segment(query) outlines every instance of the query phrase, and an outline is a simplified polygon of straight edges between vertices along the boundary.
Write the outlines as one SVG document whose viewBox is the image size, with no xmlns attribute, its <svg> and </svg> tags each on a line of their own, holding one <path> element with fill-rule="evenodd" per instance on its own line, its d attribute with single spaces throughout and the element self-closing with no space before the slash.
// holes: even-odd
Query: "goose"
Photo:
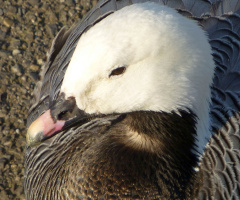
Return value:
<svg viewBox="0 0 240 200">
<path fill-rule="evenodd" d="M 26 199 L 240 199 L 240 152 L 239 117 L 240 103 L 239 99 L 240 85 L 240 58 L 239 54 L 240 44 L 240 5 L 238 1 L 217 1 L 187 0 L 183 1 L 107 0 L 100 0 L 81 22 L 69 29 L 63 27 L 54 40 L 41 74 L 42 78 L 35 88 L 33 104 L 30 109 L 28 119 L 27 144 L 25 158 L 24 186 Z"/>
</svg>

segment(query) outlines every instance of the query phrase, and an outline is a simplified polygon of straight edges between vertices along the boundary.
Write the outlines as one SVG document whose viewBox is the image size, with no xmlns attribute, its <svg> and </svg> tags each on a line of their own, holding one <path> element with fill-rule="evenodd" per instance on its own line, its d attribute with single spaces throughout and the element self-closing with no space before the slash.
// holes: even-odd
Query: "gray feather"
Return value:
<svg viewBox="0 0 240 200">
<path fill-rule="evenodd" d="M 183 15 L 198 21 L 207 32 L 209 37 L 209 41 L 212 47 L 216 69 L 212 91 L 212 103 L 211 107 L 212 129 L 212 137 L 206 149 L 200 168 L 203 174 L 203 185 L 199 193 L 199 199 L 240 199 L 240 138 L 239 131 L 240 117 L 239 115 L 240 105 L 240 1 L 238 0 L 169 0 L 156 0 L 155 2 L 177 9 Z M 82 22 L 69 29 L 63 28 L 58 34 L 53 42 L 46 64 L 43 68 L 41 80 L 36 86 L 34 103 L 30 110 L 27 124 L 29 125 L 39 116 L 48 109 L 51 102 L 57 98 L 62 82 L 65 73 L 78 41 L 82 34 L 91 28 L 95 24 L 117 10 L 134 3 L 144 2 L 147 0 L 101 0 L 85 17 Z M 35 196 L 28 196 L 34 184 L 42 184 L 42 187 L 36 188 L 35 195 L 39 195 L 43 198 L 45 194 L 41 194 L 40 188 L 47 188 L 47 178 L 48 174 L 40 174 L 41 178 L 38 180 L 32 179 L 33 173 L 38 172 L 39 165 L 47 165 L 49 162 L 41 164 L 35 160 L 54 157 L 53 152 L 58 150 L 57 143 L 62 143 L 70 137 L 63 138 L 63 134 L 59 134 L 55 141 L 50 140 L 34 149 L 28 148 L 26 152 L 26 164 L 28 167 L 24 174 L 29 177 L 25 181 L 25 189 L 27 199 L 34 199 Z M 53 165 L 63 165 L 62 160 L 55 160 Z M 57 189 L 60 181 L 67 181 L 65 180 L 54 179 Z M 110 121 L 103 122 L 98 122 L 99 127 L 105 127 L 104 124 Z M 49 194 L 56 199 L 61 198 L 52 194 L 49 187 Z M 31 158 L 37 156 L 32 160 L 27 158 Z M 43 181 L 43 183 L 38 182 Z"/>
</svg>

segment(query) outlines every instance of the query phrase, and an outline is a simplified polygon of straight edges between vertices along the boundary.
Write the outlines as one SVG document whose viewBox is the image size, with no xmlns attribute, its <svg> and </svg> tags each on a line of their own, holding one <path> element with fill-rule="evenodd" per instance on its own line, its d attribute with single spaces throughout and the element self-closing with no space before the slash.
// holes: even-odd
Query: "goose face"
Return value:
<svg viewBox="0 0 240 200">
<path fill-rule="evenodd" d="M 97 24 L 81 37 L 67 70 L 64 79 L 61 90 L 67 97 L 75 97 L 78 108 L 88 113 L 100 113 L 104 114 L 129 112 L 142 110 L 163 111 L 169 112 L 188 108 L 197 113 L 198 108 L 204 109 L 205 103 L 209 100 L 210 88 L 213 72 L 213 64 L 210 47 L 204 32 L 193 21 L 181 16 L 172 9 L 152 3 L 146 4 L 138 4 L 127 7 L 109 16 L 105 19 Z"/>
<path fill-rule="evenodd" d="M 202 153 L 205 145 L 209 137 L 209 117 L 210 87 L 214 70 L 214 65 L 211 53 L 211 49 L 206 36 L 202 29 L 193 21 L 182 16 L 172 9 L 153 3 L 146 3 L 142 4 L 137 4 L 126 7 L 112 14 L 92 27 L 92 28 L 82 35 L 75 50 L 65 74 L 60 93 L 64 96 L 65 100 L 74 99 L 79 110 L 88 115 L 106 115 L 116 113 L 127 113 L 135 111 L 173 112 L 178 112 L 178 110 L 191 110 L 197 117 L 196 129 L 197 133 L 196 147 L 199 147 L 198 152 Z M 35 130 L 36 125 L 29 127 L 28 136 L 32 142 L 42 130 L 43 125 Z M 51 127 L 55 127 L 56 132 L 64 127 L 64 123 L 58 121 L 50 120 Z M 45 113 L 42 117 L 45 119 Z M 59 126 L 56 129 L 57 122 Z"/>
</svg>

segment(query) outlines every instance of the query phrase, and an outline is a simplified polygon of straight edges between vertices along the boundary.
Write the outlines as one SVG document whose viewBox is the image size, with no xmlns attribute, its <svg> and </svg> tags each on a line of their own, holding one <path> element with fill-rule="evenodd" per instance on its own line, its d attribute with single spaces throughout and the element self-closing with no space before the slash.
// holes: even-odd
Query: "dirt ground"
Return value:
<svg viewBox="0 0 240 200">
<path fill-rule="evenodd" d="M 26 120 L 30 106 L 30 100 L 32 96 L 33 89 L 39 77 L 39 72 L 46 57 L 46 53 L 50 47 L 51 42 L 62 26 L 66 25 L 69 27 L 74 23 L 80 21 L 90 8 L 96 4 L 97 0 L 58 0 L 54 1 L 48 0 L 0 0 L 0 199 L 6 200 L 9 199 L 24 199 L 23 176 L 24 178 L 24 155 L 26 140 L 25 141 L 26 129 Z"/>
</svg>

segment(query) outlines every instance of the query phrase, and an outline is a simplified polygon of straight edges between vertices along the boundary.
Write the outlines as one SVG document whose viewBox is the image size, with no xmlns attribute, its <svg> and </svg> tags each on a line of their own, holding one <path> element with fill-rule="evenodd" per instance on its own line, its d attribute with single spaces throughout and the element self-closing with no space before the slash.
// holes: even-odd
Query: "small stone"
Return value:
<svg viewBox="0 0 240 200">
<path fill-rule="evenodd" d="M 40 1 L 41 0 L 29 0 L 29 3 L 33 6 L 38 5 Z"/>
<path fill-rule="evenodd" d="M 18 10 L 18 14 L 17 12 L 18 16 L 22 17 L 22 8 L 19 7 Z"/>
<path fill-rule="evenodd" d="M 70 17 L 73 17 L 75 13 L 75 10 L 69 10 L 68 14 L 69 14 Z"/>
<path fill-rule="evenodd" d="M 21 76 L 23 73 L 23 67 L 20 65 L 15 65 L 11 67 L 11 71 L 19 76 Z"/>
<path fill-rule="evenodd" d="M 98 1 L 97 0 L 93 0 L 92 3 L 93 7 L 94 6 L 96 5 Z"/>
<path fill-rule="evenodd" d="M 67 13 L 63 10 L 60 11 L 59 19 L 62 23 L 63 22 L 67 21 Z"/>
<path fill-rule="evenodd" d="M 33 15 L 31 18 L 31 22 L 34 23 L 35 23 L 37 18 Z"/>
<path fill-rule="evenodd" d="M 6 36 L 6 32 L 5 32 L 1 30 L 0 31 L 0 40 L 4 40 Z"/>
<path fill-rule="evenodd" d="M 69 6 L 73 6 L 74 4 L 73 0 L 65 0 L 65 3 Z"/>
<path fill-rule="evenodd" d="M 47 30 L 48 34 L 52 37 L 56 37 L 55 36 L 57 33 L 57 28 L 56 24 L 48 24 L 47 26 Z"/>
<path fill-rule="evenodd" d="M 12 141 L 8 141 L 3 143 L 5 147 L 6 146 L 11 147 L 12 145 Z"/>
<path fill-rule="evenodd" d="M 18 181 L 20 181 L 20 179 L 17 175 L 15 179 L 16 183 Z M 15 186 L 15 189 L 19 188 L 17 187 L 19 186 Z"/>
<path fill-rule="evenodd" d="M 20 40 L 16 39 L 12 40 L 10 44 L 11 46 L 11 47 L 15 48 L 19 48 L 21 44 Z"/>
<path fill-rule="evenodd" d="M 29 67 L 31 63 L 31 61 L 29 60 L 24 60 L 23 63 L 23 65 Z"/>
<path fill-rule="evenodd" d="M 15 169 L 16 167 L 17 169 L 17 165 L 13 164 L 12 163 L 11 168 Z"/>
<path fill-rule="evenodd" d="M 32 41 L 34 36 L 34 33 L 32 32 L 28 32 L 27 34 L 26 32 L 25 38 L 27 42 Z"/>
<path fill-rule="evenodd" d="M 26 8 L 22 8 L 21 12 L 22 12 L 23 15 L 25 15 L 27 11 L 27 9 Z"/>
<path fill-rule="evenodd" d="M 39 78 L 39 74 L 35 72 L 30 72 L 30 77 L 35 81 L 37 81 Z"/>
<path fill-rule="evenodd" d="M 53 22 L 54 24 L 57 20 L 58 22 L 58 19 L 56 15 L 51 11 L 50 11 L 46 13 L 46 15 L 50 23 Z"/>
<path fill-rule="evenodd" d="M 0 101 L 4 103 L 6 102 L 7 98 L 7 92 L 2 92 L 4 93 L 0 94 Z M 5 113 L 1 112 L 3 114 Z M 6 115 L 2 115 L 4 116 Z M 1 117 L 1 114 L 0 115 Z"/>
<path fill-rule="evenodd" d="M 4 13 L 2 9 L 0 9 L 0 15 L 1 17 Z"/>
<path fill-rule="evenodd" d="M 22 48 L 26 49 L 28 46 L 28 45 L 25 41 L 22 45 Z"/>
<path fill-rule="evenodd" d="M 3 21 L 3 24 L 7 27 L 11 27 L 13 25 L 13 21 L 7 18 L 6 17 Z"/>
<path fill-rule="evenodd" d="M 23 195 L 24 195 L 24 190 L 23 186 L 19 185 L 18 186 L 15 191 L 17 195 L 20 195 L 18 196 Z M 23 196 L 22 199 L 25 199 Z M 18 178 L 19 180 L 20 182 L 20 178 Z"/>
<path fill-rule="evenodd" d="M 24 88 L 21 88 L 21 92 L 24 94 L 28 93 L 26 92 L 28 91 Z"/>
<path fill-rule="evenodd" d="M 14 56 L 20 54 L 22 52 L 18 49 L 14 49 L 12 52 L 13 57 Z"/>
<path fill-rule="evenodd" d="M 2 26 L 1 29 L 2 31 L 7 33 L 8 32 L 10 28 L 5 26 Z"/>
<path fill-rule="evenodd" d="M 37 59 L 37 63 L 40 65 L 44 64 L 43 63 L 43 59 Z"/>
<path fill-rule="evenodd" d="M 2 113 L 1 109 L 0 111 L 0 124 L 2 124 L 2 119 L 7 115 L 3 113 Z M 1 129 L 0 128 L 0 130 L 1 130 Z"/>
<path fill-rule="evenodd" d="M 0 57 L 2 58 L 6 58 L 11 54 L 10 51 L 4 50 L 0 50 Z"/>
<path fill-rule="evenodd" d="M 9 12 L 14 14 L 17 13 L 17 8 L 13 6 L 10 6 L 8 10 Z"/>
<path fill-rule="evenodd" d="M 0 193 L 1 198 L 4 199 L 9 199 L 9 197 L 7 193 L 8 192 L 4 190 L 3 189 Z"/>
<path fill-rule="evenodd" d="M 0 148 L 0 154 L 6 154 L 6 152 L 5 148 L 1 147 Z"/>
<path fill-rule="evenodd" d="M 85 11 L 87 10 L 83 9 L 81 11 L 82 16 L 85 16 L 87 12 Z"/>
<path fill-rule="evenodd" d="M 22 76 L 21 78 L 22 82 L 26 82 L 26 76 Z"/>
<path fill-rule="evenodd" d="M 38 71 L 40 68 L 38 65 L 32 64 L 31 66 L 30 64 L 30 69 L 34 72 Z"/>
<path fill-rule="evenodd" d="M 5 155 L 4 158 L 6 158 L 8 162 L 14 157 L 11 155 Z"/>
</svg>

